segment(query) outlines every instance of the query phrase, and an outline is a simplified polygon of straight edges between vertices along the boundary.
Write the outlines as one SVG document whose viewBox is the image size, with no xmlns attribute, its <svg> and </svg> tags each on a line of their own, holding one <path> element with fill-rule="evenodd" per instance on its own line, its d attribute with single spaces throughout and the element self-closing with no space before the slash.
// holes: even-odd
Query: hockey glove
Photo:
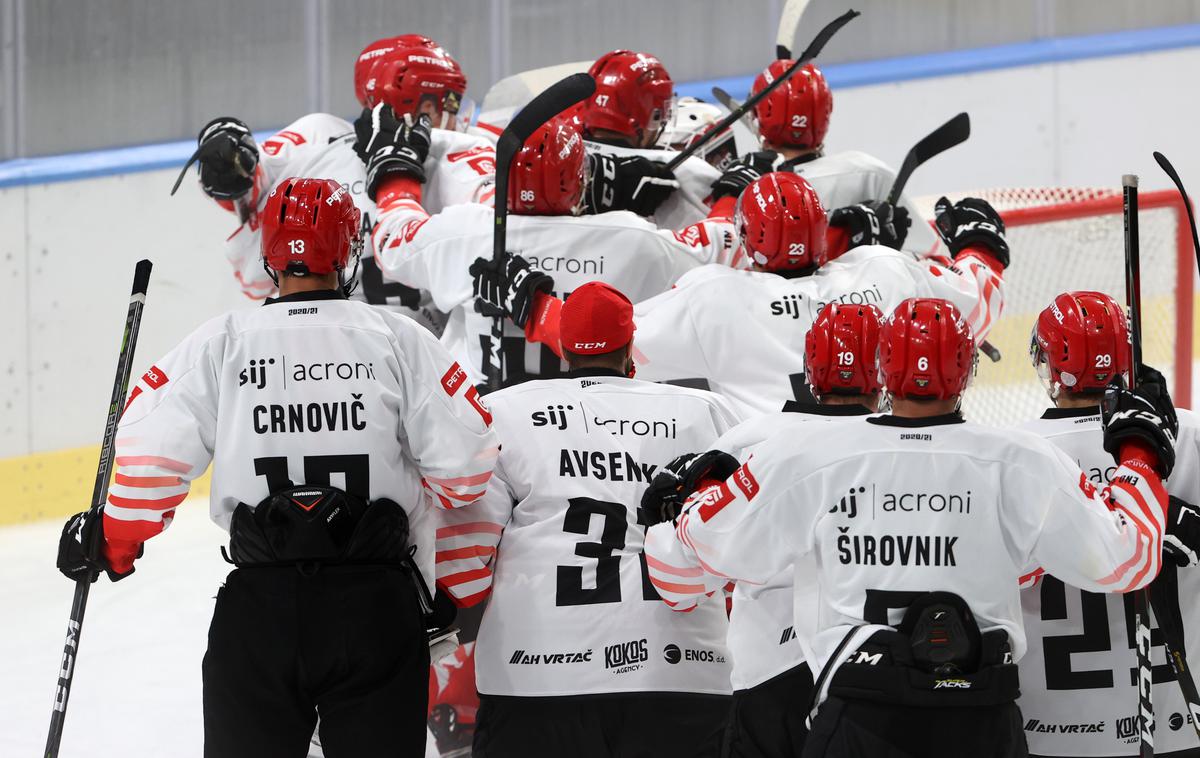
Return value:
<svg viewBox="0 0 1200 758">
<path fill-rule="evenodd" d="M 1101 408 L 1104 431 L 1104 448 L 1120 463 L 1120 450 L 1124 442 L 1134 440 L 1141 442 L 1152 450 L 1158 461 L 1157 471 L 1162 478 L 1168 478 L 1175 462 L 1174 444 L 1179 430 L 1174 408 L 1161 375 L 1153 371 L 1160 381 L 1147 381 L 1146 371 L 1142 371 L 1143 382 L 1133 390 L 1126 389 L 1120 377 L 1107 388 Z"/>
<path fill-rule="evenodd" d="M 641 156 L 617 156 L 599 153 L 588 153 L 590 181 L 584 195 L 583 209 L 585 213 L 594 214 L 618 210 L 629 210 L 640 216 L 652 216 L 680 185 L 674 174 L 665 164 L 653 161 Z"/>
<path fill-rule="evenodd" d="M 997 211 L 984 199 L 967 197 L 951 205 L 949 199 L 943 196 L 935 204 L 935 225 L 939 235 L 954 257 L 967 246 L 980 246 L 988 250 L 1004 268 L 1008 267 L 1010 260 L 1009 248 L 1005 239 L 1005 225 Z"/>
<path fill-rule="evenodd" d="M 487 317 L 509 317 L 517 327 L 524 328 L 530 316 L 537 292 L 551 292 L 554 285 L 554 278 L 534 268 L 521 256 L 509 252 L 501 264 L 503 271 L 491 259 L 477 258 L 468 270 L 472 277 L 476 311 Z M 501 273 L 505 274 L 501 283 Z"/>
<path fill-rule="evenodd" d="M 432 122 L 428 114 L 420 114 L 414 122 L 410 113 L 400 120 L 389 105 L 381 103 L 369 113 L 369 122 L 364 122 L 365 112 L 355 124 L 357 139 L 361 142 L 368 127 L 370 131 L 362 148 L 362 154 L 366 154 L 367 192 L 373 202 L 376 198 L 376 192 L 381 182 L 390 176 L 403 175 L 422 183 L 426 181 L 424 163 L 430 150 Z"/>
<path fill-rule="evenodd" d="M 738 197 L 744 189 L 764 175 L 773 171 L 778 154 L 773 151 L 759 151 L 749 153 L 734 161 L 727 166 L 722 174 L 711 186 L 711 198 L 713 202 L 727 196 Z"/>
<path fill-rule="evenodd" d="M 133 568 L 124 573 L 116 573 L 103 554 L 103 510 L 91 510 L 76 514 L 68 519 L 61 533 L 56 567 L 69 579 L 76 581 L 89 577 L 94 582 L 101 571 L 107 573 L 111 581 L 118 581 L 134 572 Z"/>
<path fill-rule="evenodd" d="M 1200 564 L 1200 507 L 1173 496 L 1169 496 L 1168 519 L 1163 543 L 1164 555 L 1171 558 L 1179 567 L 1194 567 Z"/>
<path fill-rule="evenodd" d="M 706 482 L 726 480 L 739 466 L 737 459 L 723 451 L 714 450 L 699 454 L 684 454 L 674 459 L 655 475 L 640 501 L 639 522 L 648 526 L 667 521 L 674 521 L 678 516 L 685 501 Z"/>
<path fill-rule="evenodd" d="M 911 219 L 905 207 L 894 207 L 885 201 L 863 203 L 836 209 L 829 216 L 829 226 L 846 229 L 851 248 L 863 245 L 881 245 L 899 250 L 902 246 L 911 225 Z"/>
<path fill-rule="evenodd" d="M 255 171 L 259 160 L 258 150 L 248 126 L 238 119 L 231 117 L 219 117 L 209 122 L 199 133 L 196 158 L 199 163 L 200 184 L 204 193 L 217 200 L 237 200 L 253 188 Z"/>
</svg>

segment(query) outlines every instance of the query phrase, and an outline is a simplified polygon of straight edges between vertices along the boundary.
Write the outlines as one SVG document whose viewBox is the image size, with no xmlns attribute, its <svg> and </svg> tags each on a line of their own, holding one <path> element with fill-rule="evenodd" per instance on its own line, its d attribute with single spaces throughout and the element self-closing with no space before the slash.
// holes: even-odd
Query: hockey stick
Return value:
<svg viewBox="0 0 1200 758">
<path fill-rule="evenodd" d="M 964 112 L 952 118 L 916 143 L 908 152 L 888 194 L 885 199 L 890 205 L 895 206 L 914 170 L 941 153 L 966 141 L 970 135 L 970 116 Z"/>
<path fill-rule="evenodd" d="M 713 97 L 730 112 L 740 109 L 741 104 L 726 91 L 719 87 L 713 87 L 711 90 Z M 751 132 L 757 134 L 757 125 L 749 112 L 746 112 L 740 120 Z"/>
<path fill-rule="evenodd" d="M 1142 357 L 1140 294 L 1140 250 L 1138 228 L 1138 177 L 1134 175 L 1122 175 L 1124 234 L 1126 302 L 1129 320 L 1132 357 L 1131 387 L 1136 386 L 1136 379 Z M 1152 690 L 1152 672 L 1150 660 L 1151 640 L 1148 606 L 1148 590 L 1142 589 L 1134 591 L 1134 626 L 1137 661 L 1139 702 L 1138 706 L 1139 754 L 1142 758 L 1152 758 L 1154 751 L 1153 739 L 1154 721 Z"/>
<path fill-rule="evenodd" d="M 101 447 L 91 506 L 91 517 L 101 518 L 103 506 L 107 499 L 116 430 L 125 400 L 152 264 L 148 259 L 137 262 L 126 318 L 124 331 Z M 58 755 L 64 726 L 67 705 L 73 680 L 74 668 L 90 588 L 97 575 L 93 571 L 77 581 L 69 619 L 61 665 L 58 677 L 49 730 L 44 755 L 48 758 L 54 758 Z"/>
<path fill-rule="evenodd" d="M 494 209 L 493 265 L 497 266 L 501 293 L 505 288 L 505 270 L 508 181 L 512 162 L 532 133 L 555 116 L 590 96 L 595 90 L 595 81 L 587 73 L 576 73 L 562 79 L 536 96 L 511 120 L 498 139 L 496 150 L 496 175 Z M 502 345 L 504 316 L 493 316 L 491 348 L 487 366 L 487 383 L 490 390 L 500 389 L 502 383 L 504 355 Z"/>
<path fill-rule="evenodd" d="M 781 13 L 776 39 L 776 59 L 791 59 L 791 47 L 794 43 L 796 33 L 801 18 L 810 0 L 787 0 Z"/>
<path fill-rule="evenodd" d="M 861 14 L 857 11 L 851 9 L 828 24 L 820 31 L 798 59 L 781 75 L 762 90 L 748 99 L 736 110 L 730 113 L 698 140 L 678 154 L 667 164 L 667 168 L 674 170 L 689 157 L 714 138 L 728 129 L 745 114 L 750 112 L 754 106 L 786 81 L 805 64 L 817 57 L 832 36 L 851 20 Z"/>
<path fill-rule="evenodd" d="M 1160 629 L 1169 662 L 1189 711 L 1194 730 L 1200 735 L 1200 694 L 1187 663 L 1184 630 L 1178 604 L 1177 570 L 1174 565 L 1165 566 L 1159 576 L 1150 586 L 1150 602 Z M 1155 151 L 1152 156 L 1173 182 L 1180 193 L 1191 231 L 1198 269 L 1200 269 L 1200 242 L 1191 201 L 1175 168 L 1161 152 Z"/>
</svg>

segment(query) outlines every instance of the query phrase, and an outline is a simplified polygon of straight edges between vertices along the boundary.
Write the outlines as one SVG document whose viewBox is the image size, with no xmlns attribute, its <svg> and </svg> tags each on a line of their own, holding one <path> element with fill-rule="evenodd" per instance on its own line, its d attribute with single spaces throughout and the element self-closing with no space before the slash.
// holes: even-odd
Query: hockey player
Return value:
<svg viewBox="0 0 1200 758">
<path fill-rule="evenodd" d="M 813 186 L 825 207 L 831 209 L 849 209 L 864 203 L 871 207 L 857 213 L 856 225 L 869 228 L 871 221 L 867 211 L 894 212 L 890 207 L 879 208 L 878 204 L 885 199 L 895 179 L 895 172 L 880 160 L 864 152 L 851 150 L 826 156 L 824 146 L 833 108 L 833 96 L 823 73 L 814 64 L 806 64 L 753 108 L 763 152 L 749 154 L 742 159 L 763 173 L 770 170 L 794 172 L 802 176 Z M 902 195 L 893 222 L 899 234 L 899 242 L 896 246 L 923 257 L 935 247 L 937 239 L 912 202 Z M 793 61 L 776 59 L 755 79 L 750 93 L 757 94 L 791 66 Z"/>
<path fill-rule="evenodd" d="M 709 392 L 631 380 L 632 304 L 620 292 L 598 281 L 578 286 L 564 308 L 562 330 L 571 370 L 564 378 L 530 382 L 491 394 L 488 401 L 502 445 L 496 476 L 482 500 L 446 518 L 437 532 L 438 585 L 465 604 L 491 594 L 476 646 L 477 685 L 482 698 L 473 753 L 477 758 L 558 756 L 716 756 L 730 699 L 725 610 L 715 603 L 688 614 L 672 614 L 650 586 L 640 557 L 643 531 L 634 503 L 657 469 L 686 451 L 706 449 L 738 420 L 725 402 Z"/>
<path fill-rule="evenodd" d="M 789 567 L 763 584 L 738 583 L 734 589 L 727 642 L 732 656 L 733 705 L 726 731 L 726 758 L 798 758 L 803 747 L 808 713 L 804 705 L 811 701 L 813 680 L 797 636 L 811 637 L 815 629 L 817 597 L 811 578 L 815 570 L 809 557 L 798 567 Z M 781 413 L 760 415 L 742 423 L 718 439 L 709 455 L 713 466 L 730 472 L 752 455 L 755 446 L 774 436 L 789 435 L 796 441 L 819 440 L 827 423 L 859 418 L 877 410 L 880 389 L 877 358 L 881 314 L 874 305 L 856 306 L 831 303 L 824 307 L 806 336 L 806 376 L 816 403 L 789 403 Z M 683 474 L 690 471 L 697 480 L 703 475 L 698 466 L 688 466 L 679 475 L 669 470 L 658 474 L 642 498 L 642 507 L 651 512 L 644 520 L 653 524 L 676 517 L 679 504 L 690 495 L 693 484 L 683 482 Z M 793 594 L 798 594 L 801 611 L 794 613 Z"/>
<path fill-rule="evenodd" d="M 652 55 L 625 50 L 615 50 L 600 57 L 588 71 L 597 83 L 594 94 L 582 103 L 578 110 L 591 163 L 589 190 L 585 197 L 585 210 L 591 214 L 617 210 L 630 210 L 642 216 L 651 216 L 662 229 L 677 229 L 699 222 L 709 214 L 709 190 L 722 172 L 699 157 L 693 155 L 673 172 L 664 165 L 677 155 L 674 151 L 654 148 L 672 117 L 674 83 L 662 63 Z"/>
<path fill-rule="evenodd" d="M 627 211 L 577 217 L 584 184 L 585 154 L 577 123 L 566 117 L 555 119 L 535 132 L 515 159 L 509 178 L 507 246 L 521 252 L 531 263 L 529 286 L 539 290 L 555 287 L 564 296 L 589 279 L 608 282 L 638 302 L 667 289 L 686 272 L 709 261 L 736 265 L 731 199 L 717 204 L 710 219 L 675 232 L 663 230 Z M 421 137 L 417 129 L 378 137 L 382 143 L 407 145 L 397 153 L 415 149 L 413 162 L 394 161 L 381 170 L 379 200 L 380 220 L 374 234 L 378 259 L 387 277 L 430 292 L 438 309 L 451 313 L 444 340 L 476 383 L 484 381 L 491 342 L 492 320 L 473 309 L 472 264 L 478 257 L 491 255 L 494 223 L 492 208 L 480 205 L 460 205 L 432 215 L 424 207 L 422 188 L 412 177 L 420 162 Z M 505 383 L 560 375 L 563 365 L 552 349 L 526 344 L 520 331 L 506 324 L 505 351 Z M 736 176 L 726 192 L 737 194 Z"/>
<path fill-rule="evenodd" d="M 267 191 L 285 176 L 319 176 L 332 178 L 347 188 L 363 216 L 364 236 L 369 234 L 376 212 L 364 165 L 366 144 L 371 134 L 369 119 L 354 126 L 336 116 L 316 112 L 300 118 L 258 146 L 245 123 L 231 116 L 214 119 L 199 132 L 197 154 L 201 190 L 224 208 L 237 214 L 240 226 L 226 239 L 226 256 L 244 294 L 259 301 L 275 293 L 275 283 L 263 267 L 260 254 L 261 214 Z M 451 126 L 467 82 L 456 62 L 430 39 L 415 35 L 406 35 L 368 45 L 355 67 L 355 91 L 366 98 L 386 98 L 401 115 L 427 113 L 435 125 Z M 494 189 L 494 147 L 485 140 L 447 128 L 433 128 L 423 169 L 427 182 L 425 195 L 432 213 L 455 203 L 490 202 Z M 415 288 L 383 280 L 371 244 L 367 245 L 362 261 L 361 287 L 354 297 L 376 305 L 386 306 L 414 318 L 439 334 L 445 320 Z"/>
<path fill-rule="evenodd" d="M 1137 668 L 1132 622 L 1132 595 L 1104 595 L 1082 590 L 1048 574 L 1035 570 L 1025 577 L 1021 597 L 1030 649 L 1021 663 L 1021 706 L 1030 753 L 1039 756 L 1136 756 L 1138 749 L 1131 704 L 1138 701 L 1137 687 L 1128 674 Z M 1053 405 L 1023 428 L 1051 442 L 1079 464 L 1094 486 L 1106 487 L 1117 473 L 1104 451 L 1100 407 L 1106 385 L 1117 375 L 1131 379 L 1129 341 L 1124 311 L 1107 295 L 1097 292 L 1061 293 L 1038 317 L 1031 336 L 1031 356 Z M 1171 497 L 1171 512 L 1164 541 L 1164 569 L 1151 588 L 1156 611 L 1164 600 L 1175 605 L 1191 640 L 1200 626 L 1195 598 L 1200 596 L 1200 577 L 1195 569 L 1175 567 L 1195 565 L 1200 514 L 1194 505 L 1200 497 L 1200 432 L 1195 415 L 1180 408 L 1175 468 L 1166 488 Z M 1170 667 L 1163 663 L 1153 666 L 1153 699 L 1157 725 L 1154 734 L 1154 755 L 1200 756 L 1200 744 Z M 1192 662 L 1200 655 L 1200 648 L 1192 643 L 1187 651 Z M 1156 648 L 1162 644 L 1156 622 L 1152 637 Z"/>
<path fill-rule="evenodd" d="M 736 271 L 728 267 L 704 266 L 683 276 L 673 289 L 635 305 L 639 336 L 635 354 L 639 376 L 656 381 L 704 379 L 710 388 L 731 400 L 743 416 L 778 411 L 786 401 L 807 397 L 803 372 L 804 336 L 820 308 L 830 301 L 853 305 L 874 304 L 886 313 L 907 297 L 938 296 L 954 301 L 965 314 L 978 340 L 984 338 L 1003 307 L 1001 276 L 1010 259 L 1002 220 L 985 201 L 968 197 L 953 205 L 943 198 L 938 204 L 938 227 L 954 257 L 954 266 L 922 261 L 882 245 L 860 245 L 830 261 L 849 244 L 846 228 L 828 230 L 825 213 L 811 185 L 795 174 L 776 172 L 757 179 L 739 196 L 736 222 L 743 255 L 752 260 L 754 271 Z M 522 275 L 526 265 L 519 256 L 511 258 L 503 298 L 490 295 L 499 291 L 494 272 L 479 268 L 477 287 L 489 309 L 503 305 L 507 314 L 527 312 L 526 337 L 554 347 L 557 301 L 536 291 L 532 280 Z M 736 163 L 723 177 L 742 176 Z"/>
<path fill-rule="evenodd" d="M 804 756 L 1025 756 L 1015 664 L 1027 647 L 1019 608 L 1018 578 L 1031 563 L 1090 590 L 1123 592 L 1143 587 L 1157 574 L 1168 498 L 1161 482 L 1173 468 L 1174 413 L 1168 397 L 1148 384 L 1131 391 L 1113 387 L 1105 399 L 1104 444 L 1118 463 L 1112 485 L 1098 491 L 1067 455 L 1035 435 L 968 424 L 956 411 L 974 365 L 975 346 L 966 322 L 948 300 L 914 298 L 901 304 L 882 327 L 880 365 L 894 414 L 827 426 L 813 444 L 798 444 L 792 435 L 773 436 L 723 483 L 696 492 L 676 522 L 650 527 L 645 544 L 651 582 L 680 611 L 730 580 L 760 583 L 807 556 L 815 558 L 819 599 L 816 634 L 800 641 L 816 675 L 816 711 Z"/>
<path fill-rule="evenodd" d="M 423 753 L 429 659 L 423 615 L 425 576 L 433 573 L 431 508 L 454 508 L 482 497 L 499 450 L 488 413 L 465 374 L 430 334 L 407 318 L 345 298 L 344 276 L 361 246 L 361 218 L 344 187 L 328 179 L 286 179 L 269 195 L 263 216 L 263 258 L 279 282 L 280 295 L 254 311 L 234 311 L 206 322 L 146 372 L 131 392 L 116 439 L 116 478 L 104 509 L 72 517 L 64 531 L 58 565 L 69 577 L 103 569 L 114 581 L 130 574 L 143 543 L 169 526 L 192 481 L 214 463 L 210 508 L 213 521 L 230 532 L 232 570 L 218 596 L 203 668 L 206 757 L 305 756 L 317 717 L 327 757 Z"/>
<path fill-rule="evenodd" d="M 663 130 L 658 142 L 660 148 L 682 151 L 691 145 L 704 135 L 721 120 L 724 114 L 716 106 L 693 97 L 681 97 L 676 100 L 671 120 Z M 722 172 L 737 156 L 737 148 L 732 130 L 727 130 L 699 149 L 695 154 Z"/>
</svg>

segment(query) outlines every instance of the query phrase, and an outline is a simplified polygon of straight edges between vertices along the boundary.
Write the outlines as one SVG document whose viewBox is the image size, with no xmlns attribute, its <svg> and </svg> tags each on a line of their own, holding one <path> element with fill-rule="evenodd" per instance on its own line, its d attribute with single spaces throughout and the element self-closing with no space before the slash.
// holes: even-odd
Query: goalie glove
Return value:
<svg viewBox="0 0 1200 758">
<path fill-rule="evenodd" d="M 380 103 L 370 111 L 364 111 L 355 124 L 357 141 L 356 150 L 362 145 L 360 155 L 366 155 L 367 193 L 373 202 L 380 183 L 388 177 L 399 175 L 407 176 L 422 184 L 426 181 L 424 163 L 430 150 L 432 122 L 428 114 L 420 114 L 414 122 L 412 114 L 406 114 L 402 120 L 398 118 L 390 106 Z"/>
<path fill-rule="evenodd" d="M 969 246 L 981 246 L 993 255 L 1003 268 L 1007 268 L 1010 261 L 1010 253 L 1005 237 L 1005 224 L 997 211 L 984 199 L 968 197 L 953 204 L 944 195 L 935 204 L 935 224 L 938 234 L 945 243 L 953 256 L 957 256 L 960 251 Z"/>
<path fill-rule="evenodd" d="M 667 521 L 674 521 L 678 516 L 685 501 L 697 490 L 712 483 L 725 481 L 739 466 L 738 460 L 728 453 L 716 449 L 700 454 L 691 453 L 679 456 L 666 465 L 653 479 L 641 498 L 639 510 L 639 523 L 649 526 Z"/>
<path fill-rule="evenodd" d="M 851 248 L 863 245 L 880 245 L 899 250 L 902 246 L 912 222 L 906 207 L 894 207 L 885 201 L 870 203 L 862 203 L 836 209 L 830 214 L 829 223 L 831 227 L 846 229 Z"/>
<path fill-rule="evenodd" d="M 1168 518 L 1166 530 L 1163 540 L 1164 555 L 1170 557 L 1179 567 L 1192 567 L 1200 565 L 1200 507 L 1173 496 L 1169 496 Z"/>
<path fill-rule="evenodd" d="M 1133 390 L 1126 389 L 1120 375 L 1106 390 L 1101 408 L 1104 431 L 1104 447 L 1120 465 L 1121 445 L 1128 441 L 1139 441 L 1150 449 L 1157 459 L 1156 470 L 1163 479 L 1168 478 L 1175 462 L 1174 444 L 1179 430 L 1176 414 L 1162 375 L 1153 369 L 1144 368 L 1139 373 L 1140 384 Z"/>
<path fill-rule="evenodd" d="M 642 217 L 653 215 L 680 185 L 673 172 L 662 163 L 652 161 L 642 156 L 617 156 L 599 153 L 589 153 L 589 182 L 584 194 L 583 213 L 594 214 L 618 210 L 629 210 Z"/>
<path fill-rule="evenodd" d="M 516 326 L 523 329 L 528 321 L 538 292 L 551 292 L 554 285 L 554 278 L 534 268 L 520 255 L 508 253 L 499 266 L 491 259 L 477 258 L 468 270 L 472 277 L 476 312 L 487 317 L 509 317 Z"/>
<path fill-rule="evenodd" d="M 259 159 L 258 149 L 248 126 L 239 119 L 231 117 L 217 117 L 204 126 L 197 139 L 198 147 L 194 157 L 199 163 L 200 188 L 210 197 L 217 200 L 237 200 L 253 189 L 255 173 Z"/>
</svg>

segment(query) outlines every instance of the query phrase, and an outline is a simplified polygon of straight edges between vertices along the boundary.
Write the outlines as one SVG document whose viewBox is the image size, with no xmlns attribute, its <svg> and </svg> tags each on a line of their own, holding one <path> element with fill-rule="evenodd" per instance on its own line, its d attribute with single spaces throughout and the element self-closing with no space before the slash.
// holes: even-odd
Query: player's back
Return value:
<svg viewBox="0 0 1200 758">
<path fill-rule="evenodd" d="M 605 375 L 575 377 L 531 382 L 492 394 L 488 400 L 502 444 L 501 460 L 487 498 L 497 497 L 496 488 L 507 484 L 511 513 L 497 552 L 492 596 L 478 640 L 477 670 L 480 693 L 535 696 L 608 692 L 659 691 L 728 693 L 729 669 L 724 643 L 726 622 L 723 604 L 713 603 L 690 614 L 674 614 L 659 598 L 647 578 L 642 551 L 644 532 L 636 513 L 641 494 L 660 467 L 682 453 L 705 449 L 736 421 L 725 402 L 709 393 Z"/>
<path fill-rule="evenodd" d="M 1020 663 L 1021 705 L 1030 753 L 1051 756 L 1134 756 L 1137 752 L 1136 718 L 1129 705 L 1137 702 L 1137 688 L 1131 676 L 1137 665 L 1132 622 L 1132 595 L 1102 594 L 1083 591 L 1045 573 L 1025 585 L 1021 597 L 1030 651 Z M 1101 488 L 1110 482 L 1117 467 L 1104 448 L 1099 409 L 1092 406 L 1074 409 L 1052 409 L 1021 427 L 1048 440 L 1078 463 L 1093 485 Z M 1155 712 L 1159 715 L 1155 738 L 1155 752 L 1171 753 L 1200 747 L 1174 676 L 1160 651 L 1162 643 L 1152 613 L 1152 652 Z M 1179 434 L 1176 446 L 1176 464 L 1166 486 L 1168 493 L 1194 503 L 1200 496 L 1200 422 L 1193 413 L 1179 408 Z M 1178 569 L 1178 604 L 1189 642 L 1186 654 L 1193 661 L 1200 652 L 1195 640 L 1200 625 L 1200 608 L 1193 600 L 1200 595 L 1200 571 L 1188 568 Z"/>
</svg>

